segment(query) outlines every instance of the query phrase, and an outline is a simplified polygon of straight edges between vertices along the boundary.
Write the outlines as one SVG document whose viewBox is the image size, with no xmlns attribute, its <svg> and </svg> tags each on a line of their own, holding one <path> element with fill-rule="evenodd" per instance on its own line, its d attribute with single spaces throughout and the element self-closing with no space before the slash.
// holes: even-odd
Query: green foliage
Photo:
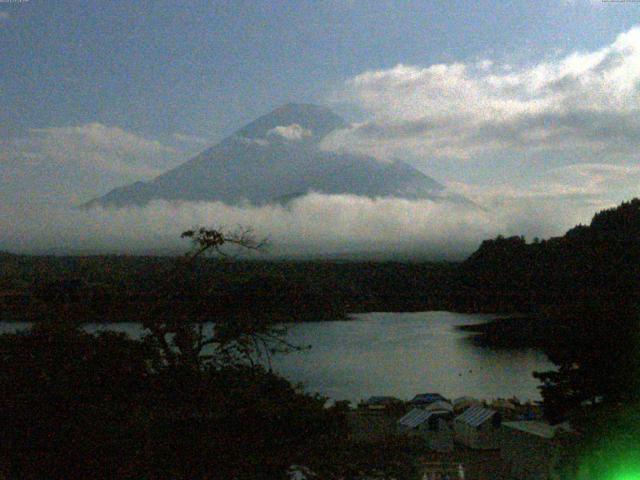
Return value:
<svg viewBox="0 0 640 480">
<path fill-rule="evenodd" d="M 371 472 L 408 472 L 413 468 L 398 445 L 379 446 L 373 459 L 364 445 L 350 443 L 344 403 L 325 409 L 325 398 L 300 392 L 285 379 L 264 368 L 272 355 L 300 347 L 288 344 L 284 337 L 285 330 L 273 316 L 249 315 L 224 317 L 201 292 L 220 286 L 220 277 L 191 276 L 200 256 L 230 243 L 247 249 L 260 246 L 246 233 L 228 236 L 218 231 L 199 229 L 184 235 L 194 241 L 196 250 L 164 274 L 164 280 L 142 310 L 138 304 L 138 319 L 142 319 L 149 333 L 140 341 L 112 332 L 89 335 L 80 326 L 93 319 L 95 309 L 85 299 L 82 282 L 53 283 L 43 290 L 34 326 L 28 332 L 0 335 L 0 475 L 23 479 L 238 479 L 286 479 L 293 465 L 302 465 L 321 478 L 355 478 Z M 213 333 L 204 328 L 202 320 L 216 321 Z M 188 298 L 188 307 L 180 306 Z"/>
<path fill-rule="evenodd" d="M 552 361 L 557 365 L 557 370 L 535 374 L 542 382 L 541 390 L 544 401 L 545 413 L 551 421 L 560 421 L 582 414 L 582 410 L 592 408 L 596 405 L 628 405 L 640 402 L 640 320 L 637 307 L 621 302 L 615 305 L 594 303 L 566 312 L 562 316 L 562 320 L 574 326 L 575 330 L 553 342 L 547 342 L 547 353 Z"/>
<path fill-rule="evenodd" d="M 311 457 L 322 458 L 317 448 L 337 443 L 333 439 L 346 437 L 340 413 L 323 407 L 325 399 L 300 393 L 284 379 L 257 367 L 240 364 L 228 365 L 220 368 L 210 365 L 194 368 L 189 364 L 166 365 L 155 369 L 157 352 L 142 343 L 112 332 L 91 335 L 65 323 L 43 322 L 28 332 L 1 336 L 0 341 L 0 461 L 10 475 L 20 479 L 129 478 L 203 479 L 208 478 L 285 478 L 285 473 L 292 464 L 303 464 Z"/>
<path fill-rule="evenodd" d="M 640 277 L 640 199 L 634 199 L 615 208 L 597 213 L 589 226 L 578 226 L 568 231 L 564 236 L 529 244 L 521 237 L 501 238 L 485 241 L 478 250 L 462 265 L 460 282 L 469 297 L 475 297 L 478 304 L 486 306 L 494 305 L 500 311 L 538 312 L 558 306 L 579 308 L 582 304 L 594 302 L 616 304 L 621 297 L 626 302 L 640 303 L 640 291 L 637 287 Z"/>
<path fill-rule="evenodd" d="M 147 355 L 142 344 L 128 340 L 120 334 L 108 333 L 92 336 L 64 323 L 46 323 L 34 327 L 30 332 L 1 336 L 0 341 L 0 457 L 13 478 L 88 478 L 90 474 L 100 478 L 108 478 L 125 468 L 135 468 L 137 453 L 141 445 L 144 410 L 143 397 L 151 379 L 145 361 Z"/>
</svg>

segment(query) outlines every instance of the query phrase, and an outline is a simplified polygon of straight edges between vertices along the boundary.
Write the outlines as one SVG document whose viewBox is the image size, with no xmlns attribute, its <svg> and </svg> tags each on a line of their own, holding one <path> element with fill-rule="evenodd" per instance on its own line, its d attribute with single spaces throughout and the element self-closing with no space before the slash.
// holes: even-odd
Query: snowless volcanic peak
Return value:
<svg viewBox="0 0 640 480">
<path fill-rule="evenodd" d="M 334 130 L 347 127 L 345 121 L 326 107 L 309 104 L 299 104 L 289 103 L 254 121 L 237 131 L 235 135 L 239 137 L 254 139 L 282 136 L 286 138 L 286 131 L 299 129 L 306 136 L 319 140 Z"/>
<path fill-rule="evenodd" d="M 101 205 L 120 206 L 143 205 L 155 199 L 183 201 L 220 201 L 230 204 L 246 202 L 257 205 L 286 202 L 312 191 L 327 194 L 351 194 L 372 197 L 397 197 L 411 199 L 444 199 L 444 187 L 407 163 L 399 162 L 382 162 L 365 155 L 322 151 L 318 146 L 319 141 L 332 131 L 346 127 L 344 120 L 327 108 L 308 104 L 287 104 L 255 120 L 222 141 L 186 162 L 148 182 L 139 182 L 115 189 L 104 196 L 89 202 L 87 206 Z"/>
</svg>

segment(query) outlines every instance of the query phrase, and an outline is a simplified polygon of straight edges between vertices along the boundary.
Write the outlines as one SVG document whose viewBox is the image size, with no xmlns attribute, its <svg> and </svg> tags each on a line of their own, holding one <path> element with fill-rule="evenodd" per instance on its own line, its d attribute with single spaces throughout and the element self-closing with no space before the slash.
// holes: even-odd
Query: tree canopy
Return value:
<svg viewBox="0 0 640 480">
<path fill-rule="evenodd" d="M 27 331 L 0 336 L 0 474 L 9 478 L 32 479 L 270 479 L 289 478 L 292 466 L 303 466 L 320 478 L 356 478 L 368 472 L 391 472 L 409 479 L 414 471 L 401 442 L 366 448 L 350 441 L 345 406 L 340 403 L 328 408 L 324 397 L 305 393 L 269 369 L 269 356 L 300 347 L 287 343 L 284 329 L 272 318 L 248 317 L 241 321 L 220 316 L 205 301 L 192 303 L 189 316 L 172 308 L 189 289 L 189 280 L 180 285 L 203 254 L 212 251 L 219 256 L 227 243 L 250 249 L 262 246 L 246 230 L 230 234 L 218 230 L 198 229 L 184 234 L 194 242 L 195 250 L 184 258 L 166 275 L 167 287 L 142 314 L 147 333 L 140 341 L 115 332 L 87 333 L 82 327 L 88 311 L 78 307 L 71 298 L 42 311 L 43 318 Z M 213 331 L 203 327 L 202 318 L 215 322 Z M 371 459 L 370 448 L 377 448 L 381 454 Z M 211 279 L 213 289 L 219 279 Z"/>
</svg>

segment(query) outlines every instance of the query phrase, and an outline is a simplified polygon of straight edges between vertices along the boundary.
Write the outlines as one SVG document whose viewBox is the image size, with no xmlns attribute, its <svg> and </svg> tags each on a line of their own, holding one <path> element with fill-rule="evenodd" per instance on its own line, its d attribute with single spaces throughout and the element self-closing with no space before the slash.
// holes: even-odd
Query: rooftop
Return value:
<svg viewBox="0 0 640 480">
<path fill-rule="evenodd" d="M 550 439 L 554 437 L 558 430 L 570 431 L 570 428 L 566 424 L 555 425 L 551 425 L 545 422 L 537 421 L 514 421 L 512 422 L 504 422 L 503 425 L 508 428 L 518 430 L 526 433 L 544 438 Z"/>
<path fill-rule="evenodd" d="M 486 421 L 492 418 L 497 412 L 480 406 L 474 406 L 469 408 L 463 413 L 455 418 L 455 421 L 463 422 L 474 427 L 476 427 L 480 425 Z"/>
<path fill-rule="evenodd" d="M 432 416 L 433 412 L 420 409 L 417 408 L 412 410 L 403 417 L 398 421 L 399 424 L 410 428 L 414 428 L 423 423 L 427 421 Z"/>
</svg>

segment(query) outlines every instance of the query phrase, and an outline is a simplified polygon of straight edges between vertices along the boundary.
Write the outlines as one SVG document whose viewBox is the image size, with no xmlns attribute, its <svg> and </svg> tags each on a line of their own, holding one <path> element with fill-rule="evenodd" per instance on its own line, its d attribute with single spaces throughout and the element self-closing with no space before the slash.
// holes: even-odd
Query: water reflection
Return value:
<svg viewBox="0 0 640 480">
<path fill-rule="evenodd" d="M 479 347 L 469 340 L 469 334 L 456 330 L 455 325 L 484 322 L 493 316 L 444 312 L 420 312 L 416 313 L 373 313 L 354 315 L 352 321 L 321 322 L 289 325 L 289 341 L 301 345 L 312 345 L 312 349 L 274 358 L 273 368 L 294 382 L 302 382 L 308 391 L 317 392 L 337 400 L 346 399 L 357 401 L 372 395 L 393 395 L 402 398 L 410 398 L 417 393 L 435 391 L 451 398 L 464 395 L 487 399 L 516 396 L 521 399 L 539 399 L 538 382 L 532 376 L 532 371 L 552 369 L 552 365 L 542 352 L 531 350 L 500 351 Z M 134 323 L 119 324 L 87 325 L 86 330 L 92 332 L 109 329 L 124 332 L 137 339 L 143 334 L 142 326 Z M 27 323 L 0 323 L 0 332 L 11 332 L 27 328 Z"/>
</svg>

